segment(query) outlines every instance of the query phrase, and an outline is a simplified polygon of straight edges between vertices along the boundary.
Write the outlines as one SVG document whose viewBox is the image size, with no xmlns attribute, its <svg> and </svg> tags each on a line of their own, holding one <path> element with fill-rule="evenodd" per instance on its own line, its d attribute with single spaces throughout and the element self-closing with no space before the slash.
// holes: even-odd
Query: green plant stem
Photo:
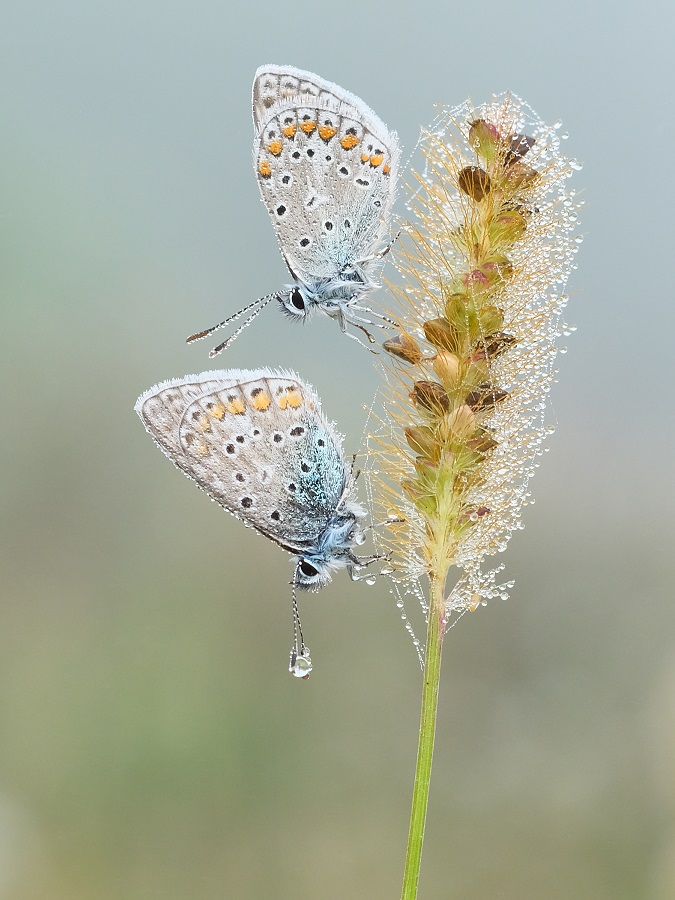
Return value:
<svg viewBox="0 0 675 900">
<path fill-rule="evenodd" d="M 417 895 L 432 765 L 437 711 L 445 610 L 444 593 L 446 571 L 431 576 L 429 610 L 424 665 L 422 701 L 418 748 L 407 852 L 401 900 L 416 900 Z"/>
</svg>

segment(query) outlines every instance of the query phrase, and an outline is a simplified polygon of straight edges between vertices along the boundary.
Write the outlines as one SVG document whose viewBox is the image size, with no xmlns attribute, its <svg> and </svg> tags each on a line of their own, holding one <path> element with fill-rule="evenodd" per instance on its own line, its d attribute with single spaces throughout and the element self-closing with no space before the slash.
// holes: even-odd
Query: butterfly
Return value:
<svg viewBox="0 0 675 900">
<path fill-rule="evenodd" d="M 212 358 L 230 345 L 271 300 L 277 300 L 283 312 L 294 321 L 306 321 L 317 309 L 336 320 L 344 333 L 361 343 L 357 336 L 346 331 L 348 323 L 361 330 L 374 342 L 364 325 L 396 324 L 363 304 L 369 293 L 379 286 L 378 276 L 390 246 L 390 226 L 401 150 L 397 137 L 362 100 L 344 89 L 309 72 L 289 66 L 266 65 L 258 68 L 253 82 L 254 168 L 262 200 L 271 218 L 283 257 L 293 281 L 282 289 L 259 298 L 215 326 L 188 337 L 187 342 L 201 339 L 247 315 L 230 336 L 210 352 Z M 363 316 L 363 312 L 378 318 L 379 323 Z"/>
<path fill-rule="evenodd" d="M 364 541 L 364 508 L 356 501 L 355 480 L 342 452 L 342 439 L 324 415 L 316 392 L 293 372 L 264 369 L 212 371 L 158 383 L 139 397 L 135 409 L 148 432 L 165 455 L 219 505 L 296 557 L 292 583 L 294 636 L 290 671 L 302 678 L 311 672 L 311 660 L 303 639 L 294 589 L 317 590 L 329 582 L 334 571 L 346 567 L 352 576 L 379 557 L 357 558 L 352 549 Z"/>
</svg>

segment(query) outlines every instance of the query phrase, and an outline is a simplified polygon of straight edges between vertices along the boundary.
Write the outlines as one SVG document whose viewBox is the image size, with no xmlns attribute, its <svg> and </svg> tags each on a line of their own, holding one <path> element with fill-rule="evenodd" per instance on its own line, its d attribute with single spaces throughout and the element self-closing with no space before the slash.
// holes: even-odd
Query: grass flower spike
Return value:
<svg viewBox="0 0 675 900">
<path fill-rule="evenodd" d="M 529 482 L 551 429 L 545 419 L 547 398 L 556 371 L 557 339 L 568 330 L 560 318 L 566 299 L 564 288 L 580 240 L 573 237 L 580 204 L 567 185 L 577 165 L 560 153 L 559 125 L 546 126 L 527 105 L 507 93 L 475 109 L 470 103 L 442 113 L 432 128 L 421 135 L 420 148 L 426 164 L 410 194 L 411 223 L 405 226 L 395 253 L 401 280 L 393 289 L 400 307 L 392 312 L 401 330 L 385 343 L 387 379 L 385 394 L 386 418 L 374 439 L 373 492 L 383 514 L 403 521 L 389 526 L 382 540 L 391 559 L 398 592 L 423 595 L 427 617 L 422 722 L 403 898 L 416 897 L 433 743 L 442 639 L 452 613 L 469 610 L 495 596 L 505 597 L 511 584 L 496 584 L 501 566 L 483 567 L 486 559 L 504 550 L 513 531 L 521 527 L 521 508 L 530 501 Z M 458 574 L 449 593 L 445 581 L 452 566 Z M 421 586 L 429 580 L 428 601 Z"/>
</svg>

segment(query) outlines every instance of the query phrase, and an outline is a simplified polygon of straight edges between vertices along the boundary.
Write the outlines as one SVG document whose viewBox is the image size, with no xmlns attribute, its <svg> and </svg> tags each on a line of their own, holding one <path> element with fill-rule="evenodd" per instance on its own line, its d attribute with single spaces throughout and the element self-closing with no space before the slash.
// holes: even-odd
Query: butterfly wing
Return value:
<svg viewBox="0 0 675 900">
<path fill-rule="evenodd" d="M 255 130 L 258 134 L 268 115 L 269 109 L 277 103 L 287 101 L 292 98 L 314 99 L 318 97 L 329 97 L 336 103 L 343 102 L 358 110 L 363 121 L 382 135 L 388 130 L 376 114 L 360 98 L 336 84 L 328 81 L 313 73 L 290 66 L 267 64 L 258 68 L 255 74 L 253 84 L 253 118 Z"/>
<path fill-rule="evenodd" d="M 168 458 L 221 506 L 292 553 L 312 547 L 341 501 L 350 476 L 344 462 L 340 439 L 321 412 L 317 395 L 293 373 L 262 369 L 210 372 L 158 384 L 140 397 L 135 408 L 149 433 Z"/>
<path fill-rule="evenodd" d="M 256 133 L 260 131 L 262 124 L 267 117 L 270 108 L 281 101 L 286 101 L 290 98 L 299 97 L 315 98 L 324 93 L 332 96 L 335 102 L 339 102 L 347 93 L 341 88 L 307 71 L 290 66 L 268 65 L 258 67 L 254 77 L 252 99 L 254 128 Z"/>
<path fill-rule="evenodd" d="M 333 278 L 351 266 L 360 264 L 371 273 L 380 263 L 370 258 L 383 248 L 388 235 L 400 155 L 398 139 L 363 101 L 347 91 L 308 72 L 281 66 L 265 66 L 257 71 L 253 86 L 254 138 L 254 166 L 261 195 L 271 217 L 283 255 L 292 273 L 302 280 Z"/>
</svg>

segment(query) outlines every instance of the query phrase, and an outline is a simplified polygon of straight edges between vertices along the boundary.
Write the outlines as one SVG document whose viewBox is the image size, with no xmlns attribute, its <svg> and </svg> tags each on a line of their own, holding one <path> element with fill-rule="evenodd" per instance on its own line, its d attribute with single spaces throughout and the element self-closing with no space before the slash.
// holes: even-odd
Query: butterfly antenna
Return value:
<svg viewBox="0 0 675 900">
<path fill-rule="evenodd" d="M 186 343 L 194 342 L 209 336 L 221 328 L 226 326 L 235 321 L 255 307 L 259 307 L 256 314 L 272 299 L 279 296 L 275 293 L 257 299 L 240 310 L 219 323 L 209 328 L 194 334 L 186 338 Z"/>
<path fill-rule="evenodd" d="M 289 672 L 295 676 L 300 678 L 307 679 L 312 671 L 312 665 L 309 653 L 309 649 L 304 643 L 303 635 L 297 602 L 297 594 L 296 589 L 298 572 L 300 563 L 298 563 L 291 583 L 292 589 L 293 642 L 290 655 Z"/>
<path fill-rule="evenodd" d="M 209 353 L 209 358 L 213 358 L 233 343 L 236 339 L 254 320 L 268 303 L 273 299 L 278 299 L 279 295 L 276 293 L 267 296 L 260 301 L 258 306 L 228 338 L 214 348 Z"/>
</svg>

